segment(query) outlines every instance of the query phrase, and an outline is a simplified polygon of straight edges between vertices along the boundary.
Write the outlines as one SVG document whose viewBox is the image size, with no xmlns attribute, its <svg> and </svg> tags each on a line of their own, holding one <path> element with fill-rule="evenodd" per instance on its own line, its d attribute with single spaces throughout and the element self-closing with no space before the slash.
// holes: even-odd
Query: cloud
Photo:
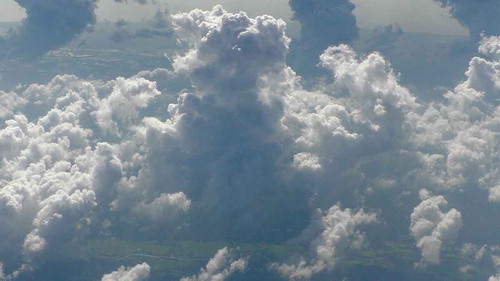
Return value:
<svg viewBox="0 0 500 281">
<path fill-rule="evenodd" d="M 128 27 L 128 21 L 120 20 L 115 23 L 115 29 L 108 38 L 117 43 L 125 42 L 130 40 L 137 39 L 150 39 L 156 37 L 172 38 L 173 34 L 169 11 L 167 9 L 163 12 L 158 9 L 155 15 L 149 22 L 150 27 L 147 27 L 136 30 L 134 30 Z"/>
<path fill-rule="evenodd" d="M 419 151 L 421 160 L 428 169 L 428 174 L 433 182 L 445 188 L 454 188 L 467 186 L 478 186 L 490 190 L 490 201 L 498 201 L 497 193 L 499 180 L 497 163 L 499 158 L 498 140 L 499 106 L 497 97 L 500 92 L 500 75 L 498 71 L 499 61 L 493 56 L 492 60 L 476 57 L 471 60 L 466 75 L 466 80 L 456 86 L 454 90 L 444 95 L 445 100 L 441 103 L 430 104 L 424 113 L 414 119 L 415 134 L 411 140 L 416 146 L 415 150 Z M 498 41 L 495 37 L 483 40 L 480 51 L 489 55 Z"/>
<path fill-rule="evenodd" d="M 493 37 L 487 37 L 483 38 L 480 44 L 479 51 L 481 54 L 485 55 L 490 56 L 496 59 L 500 59 L 500 37 L 496 36 L 491 36 Z"/>
<path fill-rule="evenodd" d="M 6 40 L 3 58 L 21 58 L 25 60 L 33 60 L 67 43 L 86 30 L 92 28 L 96 21 L 96 17 L 94 12 L 97 4 L 97 0 L 48 0 L 44 1 L 30 0 L 15 0 L 26 12 L 27 16 L 23 21 L 20 27 L 16 29 L 6 36 Z"/>
<path fill-rule="evenodd" d="M 90 190 L 78 190 L 69 195 L 62 192 L 57 193 L 44 200 L 41 204 L 41 208 L 37 214 L 33 222 L 34 229 L 27 235 L 23 244 L 25 255 L 31 256 L 45 250 L 48 244 L 55 242 L 67 241 L 74 237 L 80 219 L 96 205 L 95 200 L 95 193 Z"/>
<path fill-rule="evenodd" d="M 338 205 L 334 205 L 326 212 L 318 211 L 312 221 L 310 226 L 304 231 L 302 237 L 297 239 L 307 241 L 310 253 L 310 257 L 300 257 L 298 262 L 291 264 L 273 264 L 273 268 L 278 271 L 281 275 L 291 280 L 310 280 L 312 276 L 326 270 L 330 271 L 334 268 L 338 261 L 348 250 L 358 248 L 363 244 L 364 236 L 358 228 L 363 225 L 375 223 L 377 220 L 375 215 L 370 213 L 366 213 L 362 210 L 355 212 L 349 209 L 342 210 Z"/>
<path fill-rule="evenodd" d="M 469 32 L 472 38 L 476 41 L 480 39 L 480 35 L 483 34 L 487 36 L 500 35 L 500 21 L 497 16 L 500 12 L 500 7 L 497 0 L 472 1 L 464 0 L 435 0 L 441 3 L 442 6 L 451 8 L 450 13 L 464 26 L 469 29 Z"/>
<path fill-rule="evenodd" d="M 305 77 L 310 77 L 312 73 L 319 73 L 316 67 L 318 57 L 324 50 L 330 46 L 335 46 L 341 44 L 349 44 L 358 37 L 359 31 L 357 25 L 356 18 L 353 13 L 355 5 L 348 0 L 289 0 L 289 4 L 293 12 L 293 19 L 301 22 L 301 28 L 300 39 L 293 42 L 289 61 L 293 68 Z"/>
<path fill-rule="evenodd" d="M 395 46 L 394 45 L 398 40 L 404 33 L 402 29 L 397 23 L 393 25 L 389 25 L 381 27 L 377 27 L 370 35 L 370 37 L 366 40 L 365 44 L 366 44 L 365 48 L 368 53 L 375 51 L 385 54 L 393 50 Z"/>
<path fill-rule="evenodd" d="M 121 266 L 118 270 L 108 274 L 106 274 L 102 277 L 101 281 L 143 281 L 149 279 L 150 271 L 150 267 L 147 263 L 143 263 L 137 265 L 133 267 L 128 268 Z"/>
<path fill-rule="evenodd" d="M 148 0 L 132 0 L 140 4 L 147 4 L 148 2 Z M 122 3 L 128 3 L 128 1 L 126 0 L 115 0 L 115 2 Z"/>
<path fill-rule="evenodd" d="M 422 255 L 422 264 L 440 264 L 440 252 L 444 243 L 451 243 L 456 237 L 460 228 L 462 227 L 462 220 L 461 213 L 454 208 L 445 213 L 441 211 L 448 203 L 443 196 L 431 196 L 427 190 L 421 190 L 421 196 L 422 202 L 416 207 L 411 215 L 411 221 L 410 230 L 412 235 L 416 240 L 416 246 L 421 249 Z"/>
<path fill-rule="evenodd" d="M 231 251 L 226 248 L 218 250 L 214 257 L 207 263 L 206 267 L 201 269 L 199 273 L 190 277 L 185 277 L 180 279 L 180 281 L 224 281 L 236 272 L 241 272 L 245 270 L 247 266 L 247 259 L 243 258 L 235 259 Z"/>
<path fill-rule="evenodd" d="M 0 192 L 0 229 L 3 239 L 0 243 L 2 256 L 16 252 L 11 261 L 22 260 L 35 264 L 50 259 L 57 259 L 68 245 L 81 241 L 96 228 L 99 233 L 111 213 L 127 221 L 131 220 L 140 225 L 160 224 L 164 225 L 190 209 L 190 201 L 181 191 L 174 194 L 150 192 L 153 188 L 134 185 L 138 170 L 146 169 L 140 134 L 136 134 L 135 127 L 140 125 L 141 116 L 146 108 L 159 93 L 154 83 L 139 77 L 102 82 L 81 80 L 73 76 L 58 76 L 46 85 L 31 85 L 18 94 L 27 100 L 10 108 L 13 116 L 6 115 L 5 125 L 0 131 L 0 144 L 2 148 L 0 168 L 1 187 Z M 124 115 L 122 110 L 126 106 L 128 114 Z M 127 202 L 126 208 L 120 208 L 123 203 Z M 26 117 L 22 111 L 30 112 Z"/>
<path fill-rule="evenodd" d="M 356 19 L 353 13 L 355 7 L 353 3 L 348 0 L 336 0 L 332 1 L 324 0 L 290 0 L 289 4 L 294 13 L 294 19 L 300 22 L 302 26 L 301 35 L 301 40 L 312 47 L 321 51 L 330 46 L 337 45 L 341 43 L 349 43 L 358 37 L 358 28 L 356 25 Z"/>
<path fill-rule="evenodd" d="M 334 269 L 344 254 L 364 243 L 362 227 L 380 220 L 397 229 L 409 229 L 422 253 L 422 262 L 431 264 L 439 263 L 442 244 L 455 237 L 462 223 L 461 213 L 454 209 L 445 212 L 448 202 L 444 197 L 423 192 L 421 201 L 413 211 L 410 222 L 406 216 L 416 204 L 402 204 L 406 198 L 413 198 L 419 186 L 425 185 L 435 194 L 445 194 L 451 202 L 460 202 L 463 191 L 476 194 L 486 189 L 492 202 L 499 201 L 498 172 L 499 87 L 498 37 L 484 38 L 479 49 L 483 56 L 471 60 L 465 79 L 441 98 L 427 104 L 399 83 L 399 76 L 380 53 L 361 55 L 345 44 L 329 47 L 319 56 L 320 65 L 330 77 L 308 90 L 303 80 L 286 63 L 290 40 L 285 33 L 286 23 L 268 16 L 251 18 L 245 13 L 230 14 L 217 5 L 212 11 L 197 10 L 172 16 L 172 28 L 186 49 L 173 57 L 172 70 L 159 69 L 109 81 L 90 81 L 67 75 L 58 76 L 48 83 L 19 87 L 13 92 L 0 92 L 0 118 L 4 124 L 0 129 L 0 248 L 0 257 L 9 259 L 8 273 L 28 263 L 42 266 L 44 261 L 60 259 L 59 253 L 91 238 L 104 236 L 119 239 L 126 233 L 132 237 L 160 236 L 159 240 L 177 237 L 199 241 L 223 240 L 280 243 L 303 234 L 289 242 L 306 245 L 307 252 L 286 263 L 275 263 L 273 268 L 287 278 L 294 280 L 310 279 L 313 275 Z M 219 280 L 245 268 L 246 259 L 235 259 L 229 250 L 223 249 L 197 274 L 183 280 Z M 307 228 L 311 212 L 318 207 L 324 209 L 339 201 L 352 208 L 347 210 L 335 205 L 327 211 L 318 211 Z M 108 278 L 124 276 L 133 269 L 122 268 Z M 378 215 L 352 209 L 362 205 L 366 210 L 381 209 Z M 170 86 L 181 79 L 186 87 Z M 402 234 L 386 231 L 392 237 Z"/>
<path fill-rule="evenodd" d="M 268 239 L 281 239 L 286 227 L 297 229 L 301 226 L 274 226 L 282 235 L 270 234 L 263 225 L 271 224 L 272 217 L 266 218 L 262 210 L 273 207 L 263 202 L 263 196 L 291 192 L 285 186 L 277 171 L 280 167 L 281 135 L 280 119 L 282 112 L 281 99 L 261 90 L 265 77 L 283 71 L 289 39 L 285 35 L 285 23 L 268 16 L 250 18 L 244 13 L 230 14 L 217 5 L 212 11 L 197 10 L 172 16 L 172 20 L 176 33 L 191 49 L 173 59 L 173 68 L 176 73 L 185 76 L 191 83 L 195 93 L 181 93 L 176 103 L 169 105 L 169 118 L 164 121 L 154 118 L 144 120 L 147 127 L 148 160 L 155 176 L 147 179 L 162 184 L 172 192 L 183 191 L 190 198 L 198 198 L 198 203 L 208 218 L 197 224 L 231 224 L 233 230 L 225 234 L 245 239 L 264 236 Z M 296 212 L 304 202 L 295 195 L 290 195 L 290 201 L 296 200 L 298 206 L 284 202 L 280 204 L 283 212 Z"/>
<path fill-rule="evenodd" d="M 173 194 L 161 194 L 159 198 L 154 199 L 152 203 L 146 203 L 142 202 L 134 208 L 133 213 L 135 213 L 139 216 L 144 217 L 150 221 L 159 222 L 163 222 L 168 221 L 173 219 L 181 212 L 186 212 L 190 209 L 191 203 L 184 193 L 181 192 Z"/>
</svg>

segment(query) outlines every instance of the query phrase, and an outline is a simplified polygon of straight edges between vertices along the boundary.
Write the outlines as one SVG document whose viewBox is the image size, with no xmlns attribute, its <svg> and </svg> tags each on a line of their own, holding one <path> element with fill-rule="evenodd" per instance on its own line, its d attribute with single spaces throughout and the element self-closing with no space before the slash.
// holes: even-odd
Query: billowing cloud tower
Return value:
<svg viewBox="0 0 500 281">
<path fill-rule="evenodd" d="M 41 1 L 35 0 L 15 0 L 19 5 L 25 9 L 27 16 L 20 27 L 12 32 L 5 38 L 3 56 L 9 58 L 13 57 L 28 60 L 34 59 L 46 53 L 67 43 L 86 30 L 94 25 L 96 21 L 95 11 L 97 0 L 45 0 Z"/>
</svg>

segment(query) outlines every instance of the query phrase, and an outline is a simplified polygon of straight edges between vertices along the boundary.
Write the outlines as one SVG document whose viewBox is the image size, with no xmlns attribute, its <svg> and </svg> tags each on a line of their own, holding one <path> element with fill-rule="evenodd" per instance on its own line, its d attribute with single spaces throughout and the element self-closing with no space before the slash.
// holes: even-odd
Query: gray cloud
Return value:
<svg viewBox="0 0 500 281">
<path fill-rule="evenodd" d="M 451 14 L 464 26 L 468 28 L 471 36 L 475 41 L 479 40 L 481 34 L 483 33 L 487 36 L 498 35 L 500 34 L 500 20 L 497 15 L 500 14 L 500 6 L 498 0 L 484 0 L 480 1 L 458 0 L 435 0 L 441 3 L 442 6 L 451 7 Z"/>
<path fill-rule="evenodd" d="M 394 45 L 397 41 L 404 33 L 402 29 L 399 25 L 395 24 L 396 25 L 388 25 L 383 27 L 379 27 L 374 30 L 370 36 L 366 41 L 366 45 L 365 48 L 368 53 L 370 52 L 377 51 L 386 54 L 394 49 Z"/>
<path fill-rule="evenodd" d="M 134 1 L 141 4 L 147 4 L 148 2 L 148 0 L 132 0 Z M 122 3 L 128 3 L 128 1 L 126 0 L 115 0 L 115 2 Z"/>
<path fill-rule="evenodd" d="M 115 22 L 115 29 L 109 38 L 113 41 L 117 43 L 125 42 L 130 40 L 137 39 L 150 39 L 156 37 L 162 37 L 169 38 L 173 37 L 173 33 L 172 26 L 170 19 L 170 15 L 168 9 L 163 12 L 158 9 L 155 15 L 149 22 L 150 27 L 142 28 L 138 30 L 134 30 L 128 27 L 128 22 L 122 20 Z"/>
<path fill-rule="evenodd" d="M 290 6 L 294 13 L 294 19 L 300 22 L 302 26 L 301 39 L 305 44 L 320 51 L 322 51 L 329 46 L 337 45 L 341 43 L 349 43 L 358 37 L 358 29 L 356 23 L 356 19 L 353 13 L 355 6 L 348 0 L 289 0 Z"/>
<path fill-rule="evenodd" d="M 45 1 L 21 0 L 15 0 L 19 5 L 25 9 L 27 16 L 23 21 L 21 26 L 10 33 L 5 39 L 5 48 L 2 58 L 21 58 L 27 60 L 31 60 L 43 55 L 46 53 L 67 43 L 86 30 L 92 27 L 96 21 L 95 11 L 97 0 L 49 0 Z"/>
<path fill-rule="evenodd" d="M 355 5 L 348 0 L 289 0 L 289 5 L 294 13 L 293 18 L 301 23 L 301 31 L 299 40 L 293 42 L 289 61 L 296 71 L 305 76 L 309 76 L 313 73 L 317 73 L 319 69 L 315 68 L 318 56 L 328 47 L 340 44 L 348 44 L 357 38 L 359 32 L 354 14 Z"/>
</svg>

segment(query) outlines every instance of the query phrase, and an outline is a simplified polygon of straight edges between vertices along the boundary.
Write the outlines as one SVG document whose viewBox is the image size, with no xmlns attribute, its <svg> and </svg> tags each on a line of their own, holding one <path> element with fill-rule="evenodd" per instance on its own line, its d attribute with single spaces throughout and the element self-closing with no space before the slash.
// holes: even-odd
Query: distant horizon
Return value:
<svg viewBox="0 0 500 281">
<path fill-rule="evenodd" d="M 445 34 L 437 32 L 429 31 L 409 31 L 402 29 L 406 33 L 415 34 L 432 35 L 450 37 L 459 38 L 463 38 L 465 39 L 469 37 L 468 33 L 457 33 Z M 288 19 L 290 20 L 285 20 L 289 33 L 293 33 L 294 35 L 298 34 L 298 30 L 300 29 L 300 23 L 294 20 Z M 113 24 L 121 20 L 99 19 L 101 20 L 97 20 L 96 24 Z M 22 23 L 22 19 L 17 21 L 0 21 L 0 25 L 7 24 L 11 24 L 13 25 Z M 361 31 L 372 31 L 383 26 L 379 25 L 372 28 L 360 26 L 359 29 Z M 140 21 L 128 20 L 127 21 L 128 24 L 133 24 L 146 23 L 147 20 Z M 292 34 L 288 34 L 289 36 Z M 93 32 L 88 32 L 91 33 Z"/>
<path fill-rule="evenodd" d="M 441 8 L 432 0 L 427 0 L 417 3 L 412 0 L 350 0 L 357 6 L 353 13 L 357 16 L 358 27 L 368 29 L 372 27 L 385 26 L 391 24 L 399 24 L 405 31 L 432 34 L 461 35 L 468 35 L 467 30 L 448 14 L 448 10 Z M 288 5 L 288 0 L 276 0 L 266 1 L 258 0 L 250 4 L 234 0 L 207 0 L 200 3 L 194 0 L 163 0 L 149 5 L 139 4 L 133 1 L 127 4 L 117 3 L 113 0 L 101 0 L 96 11 L 98 21 L 116 21 L 122 19 L 133 22 L 140 22 L 151 18 L 158 9 L 169 9 L 172 13 L 187 12 L 194 8 L 208 9 L 220 3 L 228 12 L 246 11 L 252 17 L 264 14 L 269 14 L 277 18 L 290 22 L 293 14 Z M 22 20 L 25 15 L 24 11 L 12 0 L 4 0 L 2 10 L 0 10 L 0 22 L 14 22 Z M 425 14 L 426 19 L 421 18 Z"/>
</svg>

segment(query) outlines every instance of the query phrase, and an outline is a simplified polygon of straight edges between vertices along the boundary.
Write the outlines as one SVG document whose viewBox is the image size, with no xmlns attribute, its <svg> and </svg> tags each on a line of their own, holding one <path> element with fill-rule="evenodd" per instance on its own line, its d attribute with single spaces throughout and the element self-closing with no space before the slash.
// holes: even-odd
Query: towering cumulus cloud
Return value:
<svg viewBox="0 0 500 281">
<path fill-rule="evenodd" d="M 290 6 L 294 12 L 294 18 L 302 24 L 301 37 L 304 43 L 318 51 L 322 51 L 329 46 L 344 43 L 349 43 L 358 37 L 358 29 L 356 25 L 356 19 L 353 13 L 355 6 L 348 0 L 289 0 Z"/>
<path fill-rule="evenodd" d="M 223 235 L 238 235 L 239 239 L 254 239 L 265 233 L 268 239 L 282 239 L 284 229 L 292 227 L 285 220 L 305 203 L 296 195 L 291 194 L 294 188 L 285 188 L 279 173 L 281 161 L 283 138 L 280 120 L 283 113 L 281 97 L 270 91 L 264 91 L 265 82 L 284 71 L 289 39 L 285 35 L 285 22 L 264 15 L 251 20 L 245 13 L 230 14 L 218 6 L 209 12 L 197 10 L 173 16 L 173 23 L 179 37 L 192 47 L 185 54 L 175 58 L 173 64 L 175 71 L 186 76 L 197 91 L 180 95 L 177 103 L 169 106 L 170 118 L 164 122 L 154 118 L 145 121 L 148 127 L 148 144 L 151 150 L 147 160 L 157 176 L 149 179 L 158 185 L 177 191 L 184 191 L 189 197 L 198 200 L 206 216 L 197 225 L 224 223 L 232 231 Z M 289 199 L 280 202 L 270 201 L 264 198 L 275 198 L 282 195 Z M 272 223 L 281 216 L 279 224 Z M 271 216 L 265 210 L 274 210 Z M 300 200 L 292 205 L 293 200 Z"/>
<path fill-rule="evenodd" d="M 464 0 L 436 0 L 443 5 L 451 8 L 451 14 L 463 25 L 468 28 L 471 36 L 476 42 L 482 33 L 488 36 L 496 35 L 500 35 L 500 20 L 498 16 L 500 13 L 500 2 L 497 0 L 482 0 L 478 1 Z"/>
<path fill-rule="evenodd" d="M 318 56 L 328 47 L 337 45 L 343 43 L 348 44 L 358 37 L 358 29 L 353 11 L 356 7 L 348 0 L 290 0 L 289 4 L 294 13 L 294 19 L 301 23 L 301 36 L 300 41 L 292 45 L 292 66 L 304 75 L 310 71 L 314 71 L 314 67 L 317 63 Z M 305 55 L 306 58 L 299 59 Z"/>
<path fill-rule="evenodd" d="M 97 0 L 15 0 L 19 5 L 25 9 L 27 16 L 20 27 L 7 36 L 5 44 L 6 48 L 4 56 L 11 57 L 19 57 L 28 60 L 36 58 L 55 48 L 62 46 L 90 27 L 95 23 L 96 19 L 94 12 Z"/>
</svg>

